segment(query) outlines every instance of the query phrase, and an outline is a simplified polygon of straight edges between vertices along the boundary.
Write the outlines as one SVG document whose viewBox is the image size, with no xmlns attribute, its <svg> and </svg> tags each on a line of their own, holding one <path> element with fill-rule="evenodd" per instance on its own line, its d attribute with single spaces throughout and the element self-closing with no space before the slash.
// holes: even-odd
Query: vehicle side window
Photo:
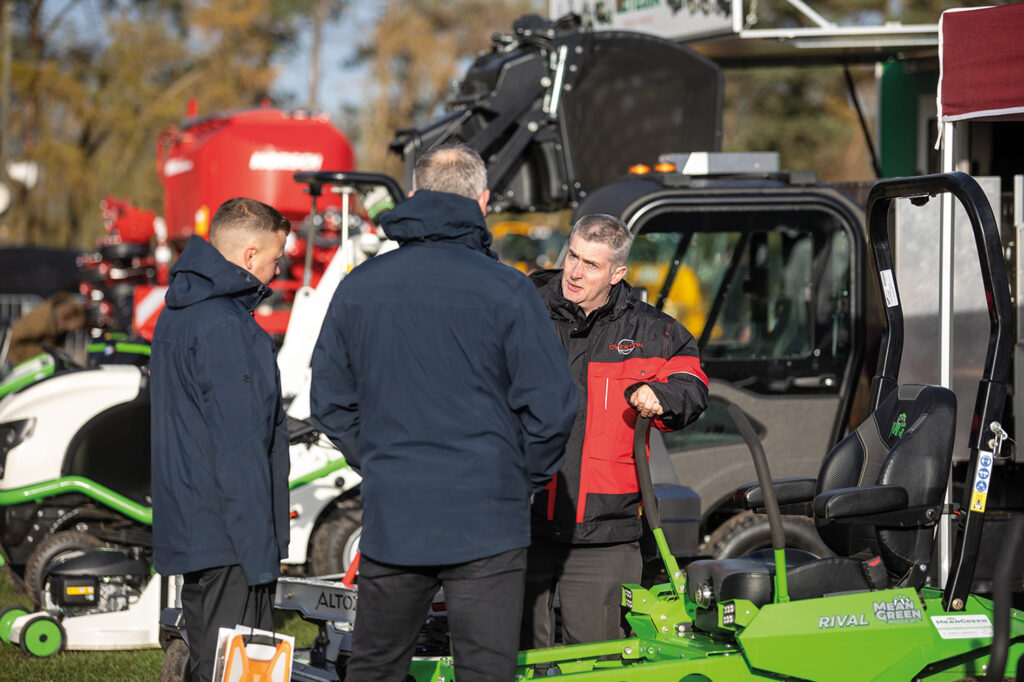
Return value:
<svg viewBox="0 0 1024 682">
<path fill-rule="evenodd" d="M 651 304 L 678 319 L 700 342 L 702 361 L 783 362 L 762 368 L 732 365 L 714 373 L 746 372 L 753 387 L 775 392 L 794 377 L 836 375 L 849 353 L 850 244 L 836 217 L 830 212 L 812 209 L 701 211 L 688 208 L 677 212 L 665 211 L 641 225 L 629 257 L 627 278 Z"/>
<path fill-rule="evenodd" d="M 714 321 L 703 353 L 709 357 L 772 357 L 777 358 L 807 355 L 811 348 L 811 280 L 812 238 L 807 232 L 788 235 L 777 233 L 758 233 L 751 236 L 744 248 L 740 248 L 738 239 L 730 257 L 738 260 L 727 288 L 721 294 L 724 298 L 723 308 Z"/>
</svg>

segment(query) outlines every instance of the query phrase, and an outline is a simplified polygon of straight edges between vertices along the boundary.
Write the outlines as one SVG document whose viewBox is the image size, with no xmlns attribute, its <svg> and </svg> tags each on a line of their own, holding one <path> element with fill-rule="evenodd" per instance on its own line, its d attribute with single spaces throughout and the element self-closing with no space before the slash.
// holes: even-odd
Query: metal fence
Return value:
<svg viewBox="0 0 1024 682">
<path fill-rule="evenodd" d="M 11 324 L 44 300 L 42 297 L 34 294 L 0 294 L 0 321 L 4 321 Z"/>
</svg>

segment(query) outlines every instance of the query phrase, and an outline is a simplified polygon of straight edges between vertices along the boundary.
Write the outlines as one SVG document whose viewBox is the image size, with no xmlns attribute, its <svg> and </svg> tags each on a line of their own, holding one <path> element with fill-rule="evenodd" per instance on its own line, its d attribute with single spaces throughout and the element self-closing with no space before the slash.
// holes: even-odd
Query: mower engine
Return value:
<svg viewBox="0 0 1024 682">
<path fill-rule="evenodd" d="M 45 581 L 43 608 L 48 611 L 58 610 L 66 616 L 73 616 L 124 611 L 139 600 L 150 574 L 149 565 L 145 560 L 124 550 L 109 548 L 91 548 L 63 556 L 49 567 Z"/>
</svg>

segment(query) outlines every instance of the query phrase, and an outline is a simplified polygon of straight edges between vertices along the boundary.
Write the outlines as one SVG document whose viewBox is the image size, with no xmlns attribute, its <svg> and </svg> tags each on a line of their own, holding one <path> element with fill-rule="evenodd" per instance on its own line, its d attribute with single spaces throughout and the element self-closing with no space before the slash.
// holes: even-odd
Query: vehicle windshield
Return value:
<svg viewBox="0 0 1024 682">
<path fill-rule="evenodd" d="M 642 223 L 629 256 L 627 280 L 652 304 L 676 318 L 698 339 L 702 363 L 712 381 L 725 380 L 740 388 L 768 395 L 836 392 L 850 354 L 850 239 L 836 213 L 818 208 L 741 207 L 723 211 L 720 205 L 713 209 L 688 206 L 666 208 Z M 725 408 L 726 403 L 714 399 L 698 421 L 686 429 L 663 434 L 666 447 L 671 451 L 742 441 Z"/>
</svg>

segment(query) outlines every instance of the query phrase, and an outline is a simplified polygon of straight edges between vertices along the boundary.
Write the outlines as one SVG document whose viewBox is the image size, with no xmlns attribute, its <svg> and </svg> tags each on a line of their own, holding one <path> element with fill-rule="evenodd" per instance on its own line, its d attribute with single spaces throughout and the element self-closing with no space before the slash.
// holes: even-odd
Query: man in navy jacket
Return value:
<svg viewBox="0 0 1024 682">
<path fill-rule="evenodd" d="M 182 605 L 191 651 L 192 680 L 211 680 L 218 628 L 244 624 L 268 628 L 272 592 L 288 547 L 288 442 L 281 401 L 280 382 L 271 338 L 252 319 L 252 311 L 270 292 L 267 283 L 278 273 L 277 262 L 282 256 L 289 223 L 276 209 L 251 199 L 236 198 L 223 203 L 210 222 L 210 243 L 194 235 L 173 268 L 165 306 L 154 331 L 151 362 L 152 484 L 155 568 L 164 575 L 183 574 Z"/>
<path fill-rule="evenodd" d="M 347 676 L 352 682 L 405 680 L 417 635 L 439 584 L 444 586 L 458 680 L 513 680 L 527 548 L 530 542 L 530 496 L 558 470 L 577 406 L 577 392 L 547 314 L 530 281 L 521 273 L 496 261 L 484 219 L 488 198 L 485 166 L 477 153 L 465 147 L 443 147 L 425 154 L 415 165 L 412 196 L 382 217 L 384 232 L 401 247 L 365 262 L 341 282 L 329 309 L 313 354 L 312 417 L 362 475 L 363 522 L 358 613 Z"/>
</svg>

